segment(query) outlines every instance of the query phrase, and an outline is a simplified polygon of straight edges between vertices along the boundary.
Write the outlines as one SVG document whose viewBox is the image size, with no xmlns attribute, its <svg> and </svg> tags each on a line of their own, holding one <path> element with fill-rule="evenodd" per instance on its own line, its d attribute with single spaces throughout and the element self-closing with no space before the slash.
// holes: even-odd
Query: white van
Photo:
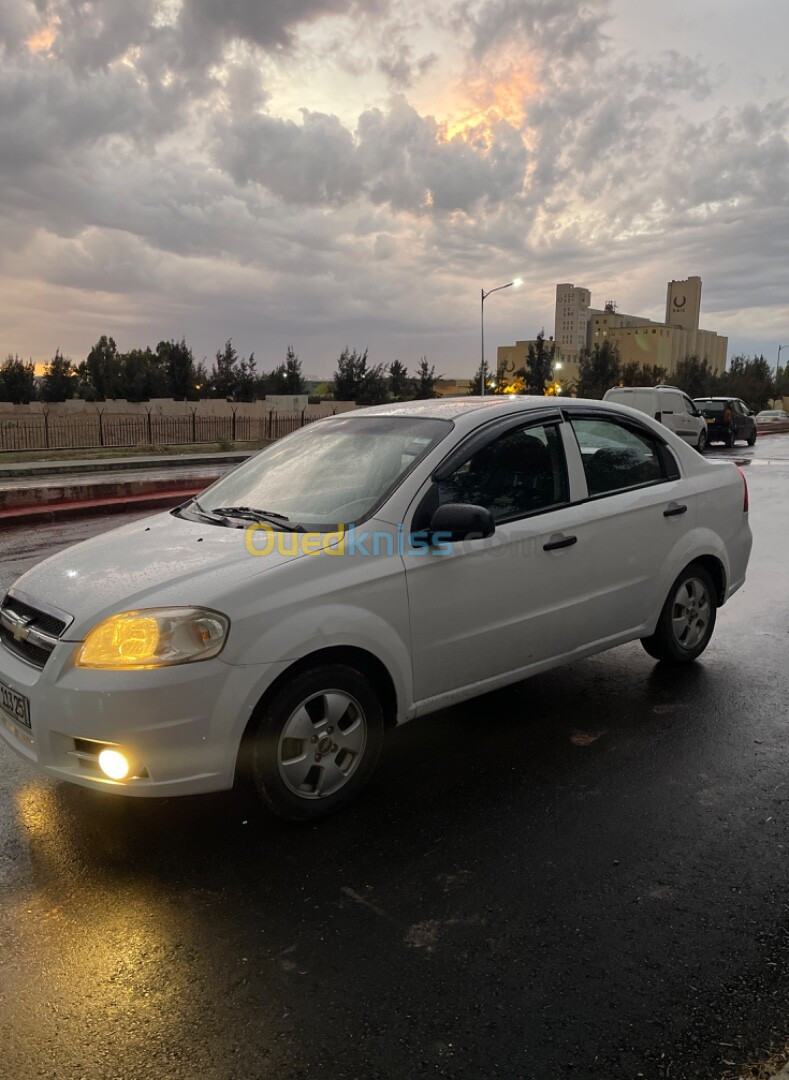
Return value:
<svg viewBox="0 0 789 1080">
<path fill-rule="evenodd" d="M 682 391 L 675 387 L 664 385 L 653 387 L 615 387 L 606 392 L 603 400 L 632 407 L 662 423 L 678 436 L 702 453 L 707 445 L 707 428 L 704 416 L 691 399 Z"/>
</svg>

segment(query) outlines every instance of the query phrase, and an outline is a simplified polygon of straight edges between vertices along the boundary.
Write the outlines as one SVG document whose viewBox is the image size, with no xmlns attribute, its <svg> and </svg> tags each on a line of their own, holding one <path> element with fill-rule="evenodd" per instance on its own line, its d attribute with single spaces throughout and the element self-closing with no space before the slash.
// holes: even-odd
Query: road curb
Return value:
<svg viewBox="0 0 789 1080">
<path fill-rule="evenodd" d="M 57 460 L 3 464 L 0 456 L 0 479 L 10 480 L 28 477 L 56 477 L 62 475 L 71 475 L 153 469 L 190 468 L 219 465 L 234 465 L 243 463 L 258 450 L 217 453 L 129 457 L 125 458 Z"/>
<path fill-rule="evenodd" d="M 199 493 L 204 488 L 199 486 L 137 495 L 129 495 L 23 507 L 0 513 L 0 529 L 23 525 L 43 524 L 72 518 L 94 516 L 104 514 L 117 514 L 142 510 L 159 510 L 170 509 Z"/>
</svg>

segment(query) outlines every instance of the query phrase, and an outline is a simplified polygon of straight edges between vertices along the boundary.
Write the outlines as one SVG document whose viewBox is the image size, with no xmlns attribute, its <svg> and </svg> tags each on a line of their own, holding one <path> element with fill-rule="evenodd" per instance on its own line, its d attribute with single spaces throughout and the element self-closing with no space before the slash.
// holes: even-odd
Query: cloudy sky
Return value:
<svg viewBox="0 0 789 1080">
<path fill-rule="evenodd" d="M 57 346 L 78 360 L 101 333 L 113 334 L 122 349 L 184 334 L 198 355 L 211 355 L 228 336 L 268 371 L 292 342 L 311 376 L 330 375 L 342 346 L 368 347 L 374 361 L 416 363 L 423 353 L 446 375 L 469 376 L 479 361 L 479 291 L 522 276 L 525 286 L 498 294 L 486 303 L 487 348 L 553 328 L 554 284 L 565 280 L 591 288 L 596 305 L 613 298 L 623 310 L 663 318 L 666 280 L 696 273 L 703 277 L 702 326 L 730 335 L 730 351 L 763 349 L 773 362 L 778 344 L 789 340 L 789 5 L 779 0 L 435 0 L 0 0 L 0 350 L 46 360 Z"/>
</svg>

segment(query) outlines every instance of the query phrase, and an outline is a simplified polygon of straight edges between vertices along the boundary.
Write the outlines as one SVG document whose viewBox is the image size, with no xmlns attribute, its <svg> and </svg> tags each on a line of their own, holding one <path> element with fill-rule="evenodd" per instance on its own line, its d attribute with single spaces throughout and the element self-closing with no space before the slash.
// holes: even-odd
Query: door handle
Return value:
<svg viewBox="0 0 789 1080">
<path fill-rule="evenodd" d="M 687 512 L 687 506 L 683 504 L 676 504 L 676 503 L 669 506 L 663 513 L 663 517 L 673 517 L 681 515 Z"/>
<path fill-rule="evenodd" d="M 543 545 L 543 551 L 550 551 L 565 548 L 574 545 L 577 541 L 577 536 L 567 536 L 554 541 L 550 541 Z"/>
</svg>

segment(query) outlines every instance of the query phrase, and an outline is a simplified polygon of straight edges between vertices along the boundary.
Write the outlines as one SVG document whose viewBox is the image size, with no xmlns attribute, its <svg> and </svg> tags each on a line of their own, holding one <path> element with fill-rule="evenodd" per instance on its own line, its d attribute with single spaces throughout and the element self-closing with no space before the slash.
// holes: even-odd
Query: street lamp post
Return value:
<svg viewBox="0 0 789 1080">
<path fill-rule="evenodd" d="M 778 381 L 779 377 L 780 359 L 781 352 L 789 346 L 785 345 L 779 345 L 778 349 L 776 366 L 775 385 L 776 400 L 779 395 L 779 385 Z"/>
<path fill-rule="evenodd" d="M 481 288 L 481 362 L 480 371 L 481 397 L 484 397 L 485 391 L 485 356 L 484 333 L 484 303 L 487 297 L 493 293 L 513 286 L 517 287 L 522 284 L 522 280 L 516 277 L 513 281 L 487 291 Z"/>
</svg>

